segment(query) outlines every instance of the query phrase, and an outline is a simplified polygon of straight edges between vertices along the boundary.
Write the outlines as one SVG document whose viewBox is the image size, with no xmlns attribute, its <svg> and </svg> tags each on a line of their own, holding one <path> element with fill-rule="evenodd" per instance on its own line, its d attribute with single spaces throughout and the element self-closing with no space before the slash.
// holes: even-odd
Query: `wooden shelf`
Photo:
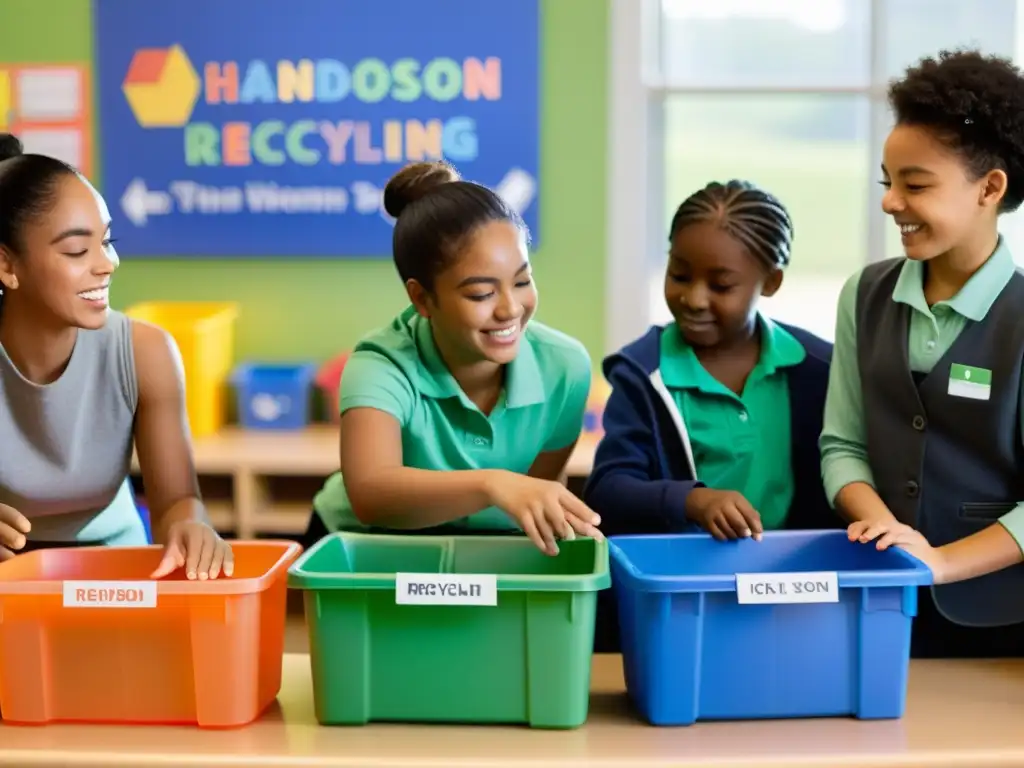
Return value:
<svg viewBox="0 0 1024 768">
<path fill-rule="evenodd" d="M 313 497 L 327 477 L 339 468 L 339 428 L 335 425 L 314 425 L 297 432 L 249 431 L 231 426 L 214 436 L 195 439 L 193 448 L 197 472 L 205 504 L 214 525 L 222 532 L 235 534 L 239 539 L 249 539 L 259 535 L 298 535 L 304 532 L 308 523 Z M 583 435 L 566 468 L 567 478 L 584 478 L 591 472 L 597 436 Z M 138 478 L 139 470 L 137 460 L 133 464 L 133 473 Z"/>
</svg>

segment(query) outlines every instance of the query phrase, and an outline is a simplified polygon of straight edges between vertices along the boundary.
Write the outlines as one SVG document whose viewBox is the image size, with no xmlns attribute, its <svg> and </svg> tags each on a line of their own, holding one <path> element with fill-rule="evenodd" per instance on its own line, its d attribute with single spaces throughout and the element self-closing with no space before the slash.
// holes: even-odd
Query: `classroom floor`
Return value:
<svg viewBox="0 0 1024 768">
<path fill-rule="evenodd" d="M 285 653 L 308 653 L 309 646 L 308 641 L 308 635 L 304 620 L 301 614 L 290 614 L 287 619 L 285 639 Z"/>
<path fill-rule="evenodd" d="M 287 611 L 285 641 L 285 653 L 309 653 L 308 634 L 304 618 L 303 600 L 302 593 L 294 590 L 290 590 L 287 599 Z"/>
</svg>

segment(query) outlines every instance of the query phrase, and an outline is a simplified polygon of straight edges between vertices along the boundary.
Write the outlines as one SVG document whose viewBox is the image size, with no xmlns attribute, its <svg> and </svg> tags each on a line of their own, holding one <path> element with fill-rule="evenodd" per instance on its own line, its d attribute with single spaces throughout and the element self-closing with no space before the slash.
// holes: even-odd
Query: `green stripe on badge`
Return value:
<svg viewBox="0 0 1024 768">
<path fill-rule="evenodd" d="M 991 370 L 957 364 L 951 364 L 947 393 L 951 396 L 977 400 L 989 400 L 991 393 Z"/>
<path fill-rule="evenodd" d="M 956 364 L 952 364 L 950 371 L 950 380 L 984 386 L 991 386 L 992 371 L 987 369 Z"/>
</svg>

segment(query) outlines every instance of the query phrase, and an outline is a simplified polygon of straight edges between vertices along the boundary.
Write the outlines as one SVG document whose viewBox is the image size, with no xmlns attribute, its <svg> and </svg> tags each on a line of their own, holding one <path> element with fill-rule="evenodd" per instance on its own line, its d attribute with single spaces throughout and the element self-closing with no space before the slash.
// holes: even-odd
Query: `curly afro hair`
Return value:
<svg viewBox="0 0 1024 768">
<path fill-rule="evenodd" d="M 932 131 L 936 138 L 961 155 L 968 171 L 977 179 L 994 169 L 1004 170 L 1008 178 L 1007 190 L 1000 206 L 999 213 L 1014 212 L 1024 201 L 1024 77 L 1008 58 L 984 55 L 975 50 L 941 51 L 937 58 L 927 57 L 908 69 L 904 77 L 889 84 L 888 99 L 898 124 L 918 126 Z"/>
</svg>

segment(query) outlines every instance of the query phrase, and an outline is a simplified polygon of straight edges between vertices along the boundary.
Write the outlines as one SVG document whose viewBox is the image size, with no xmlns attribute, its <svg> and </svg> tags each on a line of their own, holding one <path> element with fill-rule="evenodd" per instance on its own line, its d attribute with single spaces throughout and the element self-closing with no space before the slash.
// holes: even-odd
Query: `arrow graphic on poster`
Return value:
<svg viewBox="0 0 1024 768">
<path fill-rule="evenodd" d="M 167 214 L 171 212 L 173 207 L 173 200 L 169 193 L 149 190 L 142 178 L 136 178 L 128 186 L 120 201 L 123 210 L 126 216 L 134 225 L 141 227 L 146 225 L 150 216 Z"/>
<path fill-rule="evenodd" d="M 519 168 L 514 168 L 507 173 L 495 189 L 496 193 L 505 200 L 508 205 L 519 214 L 522 215 L 536 197 L 537 184 L 532 175 Z"/>
<path fill-rule="evenodd" d="M 494 189 L 495 193 L 499 195 L 518 215 L 523 215 L 526 210 L 536 197 L 537 189 L 537 182 L 531 174 L 519 168 L 514 168 L 508 172 Z M 395 220 L 380 206 L 380 215 L 389 223 L 394 226 Z"/>
</svg>

